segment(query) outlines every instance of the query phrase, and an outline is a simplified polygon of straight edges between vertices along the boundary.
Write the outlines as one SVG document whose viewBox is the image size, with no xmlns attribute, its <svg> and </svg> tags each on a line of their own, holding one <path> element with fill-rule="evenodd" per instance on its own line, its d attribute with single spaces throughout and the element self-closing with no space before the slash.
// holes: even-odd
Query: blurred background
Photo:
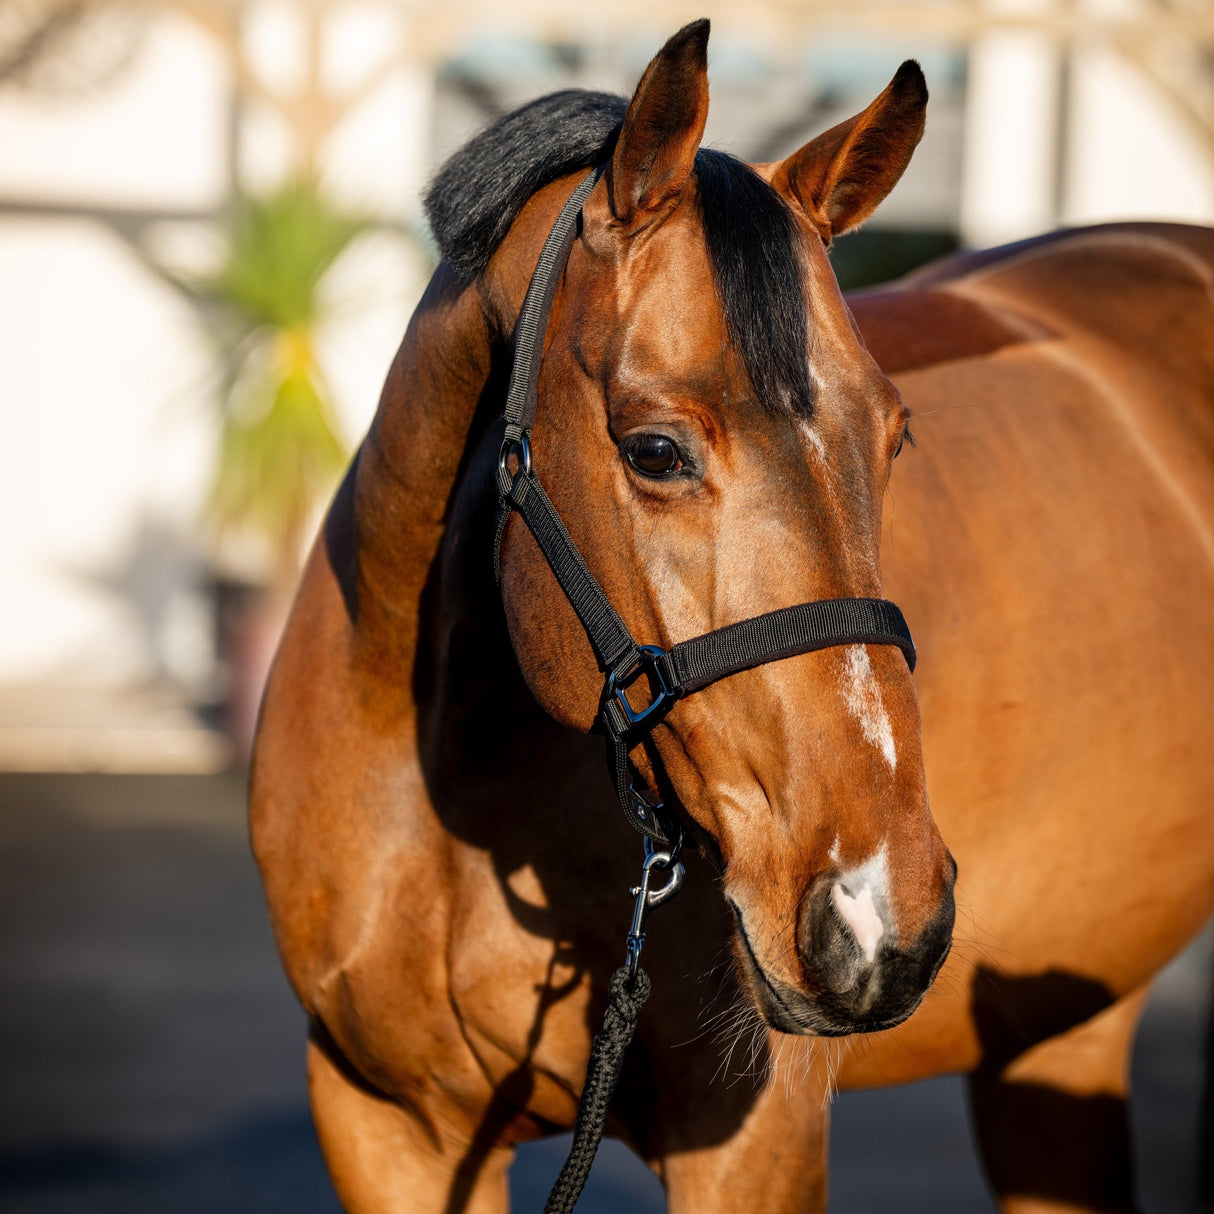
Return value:
<svg viewBox="0 0 1214 1214">
<path fill-rule="evenodd" d="M 570 85 L 629 92 L 664 37 L 695 16 L 712 16 L 710 142 L 749 160 L 775 160 L 869 102 L 908 55 L 923 63 L 932 93 L 927 134 L 903 181 L 864 231 L 840 241 L 833 256 L 845 287 L 885 280 L 955 247 L 992 245 L 1065 225 L 1131 218 L 1214 222 L 1214 0 L 758 0 L 690 5 L 659 0 L 447 0 L 0 0 L 0 974 L 0 1210 L 335 1210 L 305 1115 L 301 1021 L 278 971 L 244 840 L 242 770 L 262 681 L 301 557 L 340 471 L 371 417 L 387 366 L 434 263 L 419 196 L 435 165 L 485 122 L 535 95 Z M 958 1083 L 944 1080 L 899 1092 L 845 1097 L 838 1103 L 834 1210 L 990 1210 L 969 1147 Z M 1202 1047 L 1211 972 L 1209 933 L 1161 981 L 1136 1057 L 1147 1210 L 1194 1210 Z M 660 1208 L 653 1182 L 616 1151 L 597 1170 L 587 1209 Z M 528 1152 L 515 1180 L 522 1208 L 536 1206 L 560 1159 L 547 1147 Z"/>
</svg>

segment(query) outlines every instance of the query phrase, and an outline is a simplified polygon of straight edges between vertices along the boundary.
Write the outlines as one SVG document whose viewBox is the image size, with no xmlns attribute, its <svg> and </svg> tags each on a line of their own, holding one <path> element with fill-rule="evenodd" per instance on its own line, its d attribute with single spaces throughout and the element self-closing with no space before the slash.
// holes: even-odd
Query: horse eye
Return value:
<svg viewBox="0 0 1214 1214">
<path fill-rule="evenodd" d="M 904 429 L 892 458 L 896 459 L 901 453 L 904 446 L 908 443 L 912 448 L 916 446 L 916 439 L 908 424 Z"/>
<path fill-rule="evenodd" d="M 623 451 L 630 464 L 642 475 L 653 478 L 672 475 L 682 467 L 682 459 L 675 443 L 664 435 L 652 433 L 643 433 L 628 437 L 623 444 Z"/>
</svg>

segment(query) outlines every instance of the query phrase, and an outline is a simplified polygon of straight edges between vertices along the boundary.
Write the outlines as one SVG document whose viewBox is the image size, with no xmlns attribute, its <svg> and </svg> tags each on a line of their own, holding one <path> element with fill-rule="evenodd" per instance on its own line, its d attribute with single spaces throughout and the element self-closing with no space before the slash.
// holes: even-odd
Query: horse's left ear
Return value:
<svg viewBox="0 0 1214 1214">
<path fill-rule="evenodd" d="M 865 111 L 821 134 L 775 168 L 771 185 L 801 208 L 819 230 L 826 243 L 866 219 L 898 181 L 923 133 L 928 92 L 922 70 L 913 59 L 903 63 L 887 88 Z"/>
</svg>

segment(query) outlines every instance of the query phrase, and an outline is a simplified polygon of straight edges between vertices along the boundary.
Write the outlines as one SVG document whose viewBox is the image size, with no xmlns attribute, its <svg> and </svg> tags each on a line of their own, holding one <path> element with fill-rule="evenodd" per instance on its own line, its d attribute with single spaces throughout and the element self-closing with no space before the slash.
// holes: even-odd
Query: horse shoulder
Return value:
<svg viewBox="0 0 1214 1214">
<path fill-rule="evenodd" d="M 442 887 L 433 874 L 441 869 L 446 837 L 433 820 L 418 757 L 412 696 L 392 665 L 377 678 L 375 657 L 366 653 L 356 625 L 357 604 L 342 536 L 342 513 L 351 507 L 348 493 L 340 491 L 309 560 L 267 685 L 250 776 L 250 831 L 275 933 L 288 975 L 307 1011 L 317 1012 L 333 982 L 351 972 L 358 958 L 390 946 L 383 926 L 392 919 L 402 888 L 410 888 L 430 911 L 411 927 L 410 940 L 427 933 L 426 921 L 442 903 Z"/>
</svg>

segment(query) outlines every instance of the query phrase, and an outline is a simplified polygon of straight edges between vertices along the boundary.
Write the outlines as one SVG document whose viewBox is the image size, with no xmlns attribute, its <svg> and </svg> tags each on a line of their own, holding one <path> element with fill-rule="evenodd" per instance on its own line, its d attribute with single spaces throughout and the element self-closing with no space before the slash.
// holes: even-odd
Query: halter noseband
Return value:
<svg viewBox="0 0 1214 1214">
<path fill-rule="evenodd" d="M 606 678 L 598 720 L 607 738 L 608 763 L 625 818 L 641 833 L 665 847 L 677 849 L 682 829 L 661 805 L 635 789 L 630 751 L 659 721 L 674 701 L 731 674 L 771 661 L 841 644 L 881 644 L 899 646 L 913 671 L 917 654 L 900 608 L 887 600 L 862 598 L 820 600 L 769 612 L 676 644 L 669 649 L 637 644 L 586 564 L 537 477 L 529 439 L 536 415 L 538 380 L 545 333 L 558 282 L 573 243 L 583 205 L 602 172 L 602 166 L 590 172 L 565 204 L 543 246 L 515 331 L 515 351 L 497 468 L 498 508 L 494 550 L 495 568 L 500 583 L 501 545 L 512 509 L 520 512 L 584 628 Z M 642 710 L 632 708 L 625 691 L 644 674 L 648 677 L 652 699 Z M 514 474 L 508 469 L 512 454 L 518 465 Z"/>
</svg>

